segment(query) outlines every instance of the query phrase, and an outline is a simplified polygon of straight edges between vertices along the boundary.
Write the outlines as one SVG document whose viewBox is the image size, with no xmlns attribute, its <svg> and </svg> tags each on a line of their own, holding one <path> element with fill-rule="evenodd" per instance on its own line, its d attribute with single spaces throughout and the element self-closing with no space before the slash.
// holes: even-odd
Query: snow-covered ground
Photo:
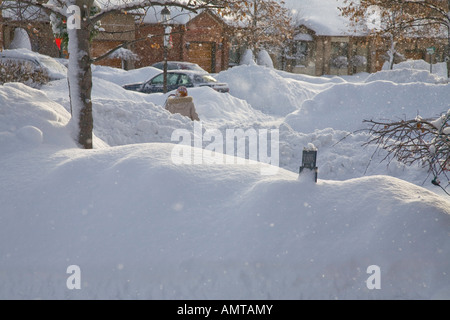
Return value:
<svg viewBox="0 0 450 320">
<path fill-rule="evenodd" d="M 406 63 L 391 71 L 342 77 L 314 77 L 292 74 L 256 65 L 242 65 L 217 74 L 218 80 L 229 82 L 231 94 L 221 94 L 209 88 L 190 88 L 201 122 L 195 124 L 185 117 L 168 113 L 162 106 L 167 96 L 160 94 L 147 95 L 123 90 L 121 84 L 149 79 L 156 72 L 151 68 L 127 71 L 103 67 L 95 67 L 93 95 L 95 150 L 77 149 L 66 124 L 71 119 L 66 80 L 55 81 L 37 90 L 15 83 L 0 87 L 0 299 L 450 299 L 450 197 L 432 184 L 425 168 L 405 166 L 394 161 L 387 165 L 374 147 L 361 147 L 367 140 L 363 120 L 438 116 L 450 108 L 450 84 L 439 74 L 430 74 Z M 203 148 L 225 145 L 228 131 L 268 132 L 279 141 L 278 168 L 252 161 L 242 164 L 230 153 L 215 163 L 209 158 L 193 164 L 179 164 L 174 157 L 180 130 L 198 138 L 198 127 L 203 140 L 192 149 L 197 156 Z M 314 183 L 311 177 L 298 175 L 303 148 L 312 144 L 318 149 L 318 182 Z M 70 289 L 79 279 L 80 289 Z"/>
</svg>

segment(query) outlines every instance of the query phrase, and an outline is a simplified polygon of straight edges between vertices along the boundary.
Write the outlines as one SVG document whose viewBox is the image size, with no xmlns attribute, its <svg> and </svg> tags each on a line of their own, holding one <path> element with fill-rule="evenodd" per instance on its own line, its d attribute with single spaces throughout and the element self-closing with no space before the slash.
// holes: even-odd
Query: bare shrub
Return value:
<svg viewBox="0 0 450 320">
<path fill-rule="evenodd" d="M 24 61 L 4 60 L 0 62 L 0 84 L 11 82 L 19 82 L 34 88 L 40 88 L 41 86 L 49 81 L 49 76 L 47 71 L 35 65 L 31 62 Z"/>
<path fill-rule="evenodd" d="M 364 144 L 377 144 L 379 148 L 386 150 L 387 154 L 383 160 L 389 161 L 394 158 L 407 165 L 411 165 L 416 163 L 426 168 L 433 178 L 431 182 L 435 185 L 440 186 L 448 194 L 445 188 L 450 185 L 450 108 L 447 112 L 436 118 L 424 119 L 418 116 L 414 119 L 395 121 L 384 121 L 364 120 L 364 122 L 369 124 L 370 139 Z M 441 179 L 447 180 L 445 187 L 441 185 Z"/>
</svg>

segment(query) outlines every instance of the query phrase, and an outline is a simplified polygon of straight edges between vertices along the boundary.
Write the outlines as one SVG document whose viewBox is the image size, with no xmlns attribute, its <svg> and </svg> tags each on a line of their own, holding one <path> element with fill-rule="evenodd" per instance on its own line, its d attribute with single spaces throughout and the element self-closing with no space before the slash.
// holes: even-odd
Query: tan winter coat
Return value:
<svg viewBox="0 0 450 320">
<path fill-rule="evenodd" d="M 172 113 L 178 113 L 184 116 L 188 117 L 192 120 L 199 120 L 198 114 L 196 112 L 192 97 L 191 96 L 187 96 L 185 97 L 169 97 L 166 104 L 166 110 L 170 111 Z"/>
</svg>

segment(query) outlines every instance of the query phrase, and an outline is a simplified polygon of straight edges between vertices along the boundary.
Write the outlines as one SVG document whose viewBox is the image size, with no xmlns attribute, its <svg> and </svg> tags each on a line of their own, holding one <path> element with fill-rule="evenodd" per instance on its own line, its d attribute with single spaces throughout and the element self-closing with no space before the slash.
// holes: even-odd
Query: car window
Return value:
<svg viewBox="0 0 450 320">
<path fill-rule="evenodd" d="M 153 85 L 163 84 L 163 74 L 160 74 L 156 76 L 149 82 Z"/>
<path fill-rule="evenodd" d="M 188 75 L 182 74 L 180 75 L 179 84 L 184 85 L 188 85 L 192 83 L 192 82 Z"/>
<path fill-rule="evenodd" d="M 170 85 L 174 85 L 178 84 L 178 79 L 179 75 L 175 73 L 169 73 L 167 76 L 167 84 Z"/>
<path fill-rule="evenodd" d="M 176 73 L 168 73 L 167 76 L 167 84 L 170 85 L 176 85 L 178 82 L 178 76 L 180 76 Z M 161 73 L 153 78 L 150 82 L 150 84 L 155 85 L 163 85 L 164 77 L 164 73 Z"/>
</svg>

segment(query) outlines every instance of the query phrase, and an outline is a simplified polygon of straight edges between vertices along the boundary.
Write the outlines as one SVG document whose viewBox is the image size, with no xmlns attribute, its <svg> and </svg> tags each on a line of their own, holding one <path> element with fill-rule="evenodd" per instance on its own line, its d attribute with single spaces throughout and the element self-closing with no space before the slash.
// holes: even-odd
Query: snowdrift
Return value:
<svg viewBox="0 0 450 320">
<path fill-rule="evenodd" d="M 448 101 L 450 97 L 450 84 L 433 85 L 421 82 L 405 83 L 397 83 L 390 81 L 383 80 L 381 81 L 369 81 L 365 83 L 349 83 L 337 84 L 317 94 L 311 99 L 305 101 L 300 108 L 285 118 L 285 123 L 296 131 L 307 133 L 320 129 L 330 128 L 352 132 L 364 128 L 363 121 L 372 119 L 377 120 L 383 119 L 388 120 L 413 119 L 419 114 L 425 117 L 433 117 L 448 109 Z"/>
<path fill-rule="evenodd" d="M 93 76 L 97 78 L 103 79 L 121 86 L 128 84 L 145 82 L 160 73 L 161 73 L 161 70 L 150 66 L 126 71 L 126 70 L 104 66 L 97 65 L 93 65 L 92 68 Z"/>
<path fill-rule="evenodd" d="M 10 150 L 24 146 L 38 146 L 43 143 L 49 143 L 54 145 L 67 146 L 76 146 L 66 127 L 71 115 L 60 105 L 48 99 L 46 94 L 34 89 L 20 83 L 8 83 L 0 86 L 0 148 L 3 154 Z"/>
<path fill-rule="evenodd" d="M 323 89 L 323 83 L 315 84 L 311 83 L 305 84 L 298 80 L 282 77 L 275 69 L 254 65 L 243 65 L 229 69 L 218 74 L 217 79 L 222 82 L 228 82 L 231 94 L 241 99 L 245 99 L 254 109 L 259 110 L 267 114 L 277 116 L 284 116 L 300 108 L 303 101 L 315 95 L 316 90 Z"/>
<path fill-rule="evenodd" d="M 75 149 L 30 151 L 24 150 L 2 157 L 1 190 L 0 261 L 0 298 L 5 299 L 86 299 L 297 299 L 450 298 L 450 285 L 448 277 L 450 245 L 447 234 L 450 223 L 450 203 L 430 192 L 401 180 L 385 176 L 366 177 L 343 182 L 298 180 L 296 174 L 282 170 L 276 176 L 262 178 L 257 165 L 205 165 L 177 166 L 170 161 L 173 145 L 155 143 L 82 151 Z M 66 270 L 72 264 L 81 268 L 82 286 L 80 290 L 67 290 L 66 285 Z M 365 271 L 372 264 L 381 268 L 382 290 L 369 290 L 365 282 L 369 275 Z"/>
<path fill-rule="evenodd" d="M 93 99 L 97 150 L 78 150 L 71 137 L 66 83 L 55 82 L 39 91 L 20 84 L 7 84 L 0 88 L 0 299 L 450 299 L 449 256 L 450 200 L 410 182 L 427 175 L 414 167 L 399 174 L 400 179 L 382 174 L 390 171 L 377 169 L 364 176 L 370 152 L 360 149 L 364 134 L 353 134 L 337 145 L 365 116 L 376 117 L 415 116 L 420 105 L 420 115 L 432 115 L 448 109 L 448 85 L 429 83 L 395 83 L 391 81 L 351 82 L 336 78 L 310 83 L 256 66 L 246 77 L 254 88 L 260 82 L 258 74 L 285 84 L 291 82 L 303 90 L 283 91 L 290 98 L 297 97 L 301 103 L 278 111 L 268 104 L 261 104 L 259 110 L 247 99 L 217 93 L 207 88 L 191 89 L 206 126 L 222 130 L 232 126 L 273 128 L 284 112 L 295 109 L 280 126 L 280 165 L 293 170 L 279 169 L 277 175 L 261 176 L 261 163 L 177 165 L 172 158 L 173 146 L 169 139 L 174 128 L 192 130 L 192 122 L 161 108 L 165 95 L 146 95 L 129 92 L 104 79 L 96 78 Z M 318 184 L 297 173 L 302 148 L 311 142 L 320 149 Z M 81 289 L 70 290 L 66 285 L 69 275 L 66 269 L 72 265 L 80 266 Z M 369 266 L 380 267 L 381 289 L 370 290 L 367 285 Z M 244 67 L 229 69 L 229 75 L 243 73 Z M 282 94 L 275 86 L 264 96 Z M 332 110 L 331 103 L 337 101 L 342 108 Z M 315 122 L 316 128 L 306 126 L 306 120 Z M 253 97 L 255 103 L 263 99 Z"/>
</svg>

